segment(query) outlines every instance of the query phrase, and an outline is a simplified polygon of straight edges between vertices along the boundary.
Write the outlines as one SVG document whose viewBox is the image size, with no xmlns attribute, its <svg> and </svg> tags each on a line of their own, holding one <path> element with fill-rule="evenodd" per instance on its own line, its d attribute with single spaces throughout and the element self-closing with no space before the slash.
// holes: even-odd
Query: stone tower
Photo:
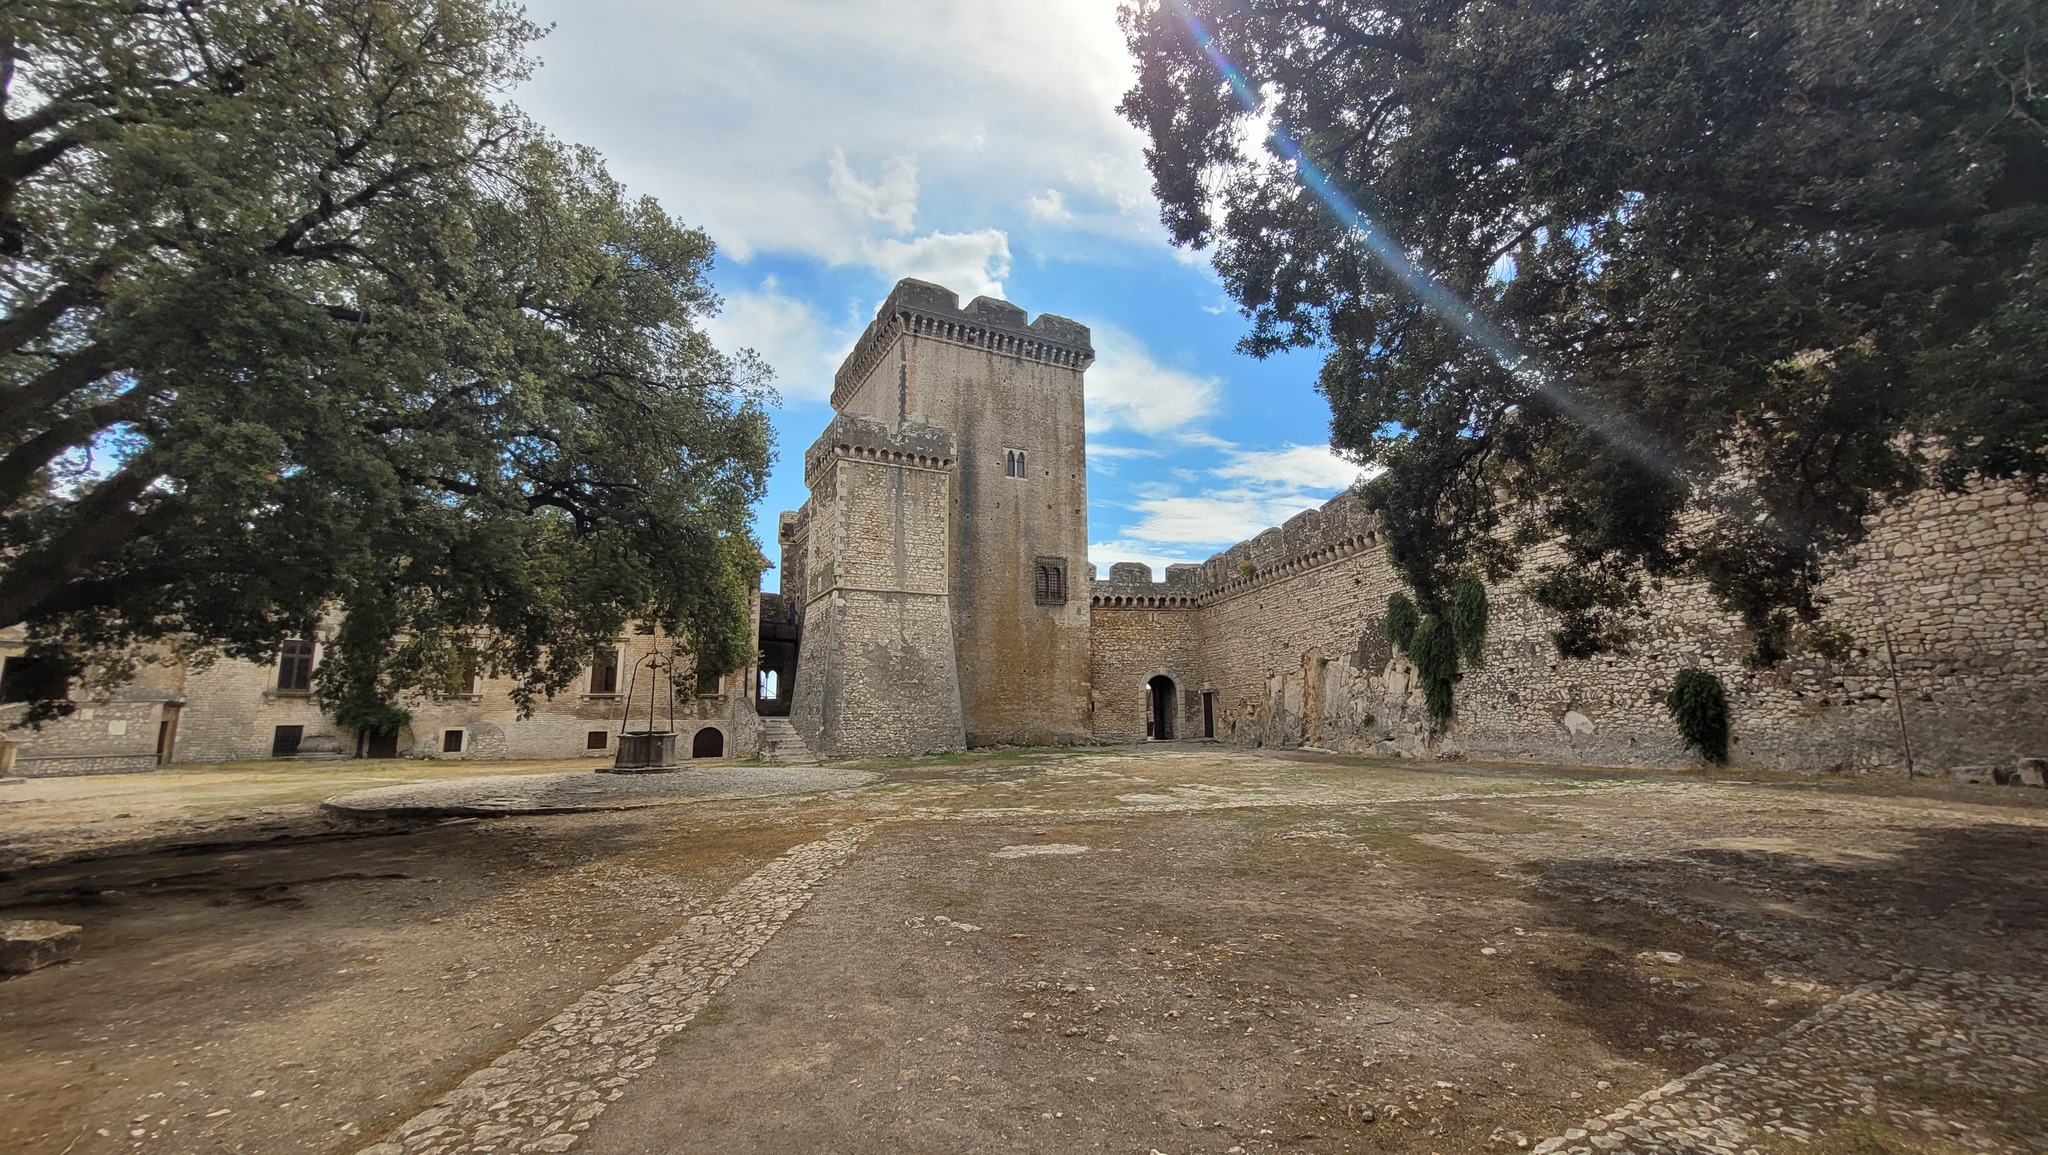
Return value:
<svg viewBox="0 0 2048 1155">
<path fill-rule="evenodd" d="M 784 528 L 785 592 L 804 605 L 802 647 L 791 718 L 815 752 L 829 756 L 926 750 L 961 745 L 1078 743 L 1089 738 L 1090 669 L 1083 375 L 1094 356 L 1087 327 L 1049 314 L 1033 320 L 1008 302 L 982 297 L 962 307 L 949 289 L 905 279 L 893 291 L 836 375 L 832 404 L 839 415 L 804 457 L 810 501 Z"/>
</svg>

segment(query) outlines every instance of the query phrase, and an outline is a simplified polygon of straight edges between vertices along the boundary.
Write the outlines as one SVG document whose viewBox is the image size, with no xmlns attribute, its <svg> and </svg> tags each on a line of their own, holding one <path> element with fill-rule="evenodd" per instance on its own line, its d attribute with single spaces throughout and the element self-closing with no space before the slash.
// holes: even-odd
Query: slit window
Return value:
<svg viewBox="0 0 2048 1155">
<path fill-rule="evenodd" d="M 285 641 L 281 647 L 278 665 L 277 689 L 282 692 L 293 693 L 309 692 L 314 659 L 314 645 L 310 640 L 295 639 Z"/>
<path fill-rule="evenodd" d="M 1025 451 L 1016 449 L 1006 449 L 1006 476 L 1020 479 L 1026 477 L 1026 456 Z"/>
<path fill-rule="evenodd" d="M 1035 560 L 1033 575 L 1033 592 L 1034 604 L 1042 606 L 1054 606 L 1063 605 L 1067 603 L 1066 558 L 1040 557 Z"/>
</svg>

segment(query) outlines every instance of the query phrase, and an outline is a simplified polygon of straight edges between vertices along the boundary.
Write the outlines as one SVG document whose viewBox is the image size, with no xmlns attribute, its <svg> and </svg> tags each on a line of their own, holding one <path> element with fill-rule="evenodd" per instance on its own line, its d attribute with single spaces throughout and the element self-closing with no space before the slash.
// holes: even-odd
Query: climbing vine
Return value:
<svg viewBox="0 0 2048 1155">
<path fill-rule="evenodd" d="M 1442 613 L 1424 614 L 1404 591 L 1389 595 L 1383 627 L 1388 640 L 1407 657 L 1416 668 L 1431 725 L 1440 731 L 1448 725 L 1455 707 L 1454 686 L 1461 676 L 1460 664 L 1474 666 L 1481 663 L 1489 613 L 1485 585 L 1475 576 L 1459 580 L 1452 588 L 1449 604 Z"/>
<path fill-rule="evenodd" d="M 1485 585 L 1478 577 L 1469 575 L 1458 580 L 1452 587 L 1448 615 L 1449 624 L 1464 665 L 1476 667 L 1483 664 L 1484 646 L 1489 616 L 1489 605 Z"/>
<path fill-rule="evenodd" d="M 1405 592 L 1396 592 L 1388 597 L 1384 629 L 1386 636 L 1395 647 L 1405 653 L 1420 621 L 1420 615 L 1412 599 Z"/>
<path fill-rule="evenodd" d="M 1726 695 L 1723 685 L 1716 675 L 1699 667 L 1687 667 L 1678 673 L 1667 699 L 1667 709 L 1686 746 L 1697 751 L 1711 762 L 1724 765 L 1729 759 L 1730 725 Z"/>
</svg>

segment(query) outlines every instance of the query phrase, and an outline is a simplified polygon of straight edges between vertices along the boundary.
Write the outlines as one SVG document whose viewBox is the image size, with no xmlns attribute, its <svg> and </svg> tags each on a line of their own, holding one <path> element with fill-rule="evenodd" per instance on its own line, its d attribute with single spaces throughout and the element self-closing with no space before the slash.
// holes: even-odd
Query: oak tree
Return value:
<svg viewBox="0 0 2048 1155">
<path fill-rule="evenodd" d="M 711 669 L 734 669 L 751 652 L 746 601 L 761 562 L 747 525 L 771 455 L 762 365 L 714 349 L 700 323 L 718 305 L 705 280 L 714 246 L 649 199 L 630 199 L 593 153 L 553 141 L 507 102 L 539 31 L 517 7 L 492 0 L 13 0 L 0 10 L 0 627 L 26 626 L 32 666 L 67 676 L 150 643 L 260 659 L 338 614 L 317 687 L 337 708 L 368 718 L 407 690 L 450 689 L 466 668 L 514 676 L 522 702 L 560 688 L 632 618 L 681 637 Z"/>
<path fill-rule="evenodd" d="M 2005 477 L 2040 486 L 2048 455 L 2048 22 L 2035 0 L 1133 0 L 1122 16 L 1139 75 L 1121 110 L 1148 135 L 1154 186 L 1175 244 L 1214 248 L 1214 266 L 1251 321 L 1243 350 L 1320 349 L 1334 445 L 1381 471 L 1363 492 L 1383 521 L 1390 559 L 1426 615 L 1440 615 L 1461 576 L 1525 574 L 1529 592 L 1560 615 L 1559 650 L 1582 657 L 1623 644 L 1649 584 L 1680 574 L 1702 578 L 1754 635 L 1753 663 L 1775 662 L 1820 613 L 1825 564 L 1862 537 L 1866 516 L 1920 486 Z"/>
</svg>

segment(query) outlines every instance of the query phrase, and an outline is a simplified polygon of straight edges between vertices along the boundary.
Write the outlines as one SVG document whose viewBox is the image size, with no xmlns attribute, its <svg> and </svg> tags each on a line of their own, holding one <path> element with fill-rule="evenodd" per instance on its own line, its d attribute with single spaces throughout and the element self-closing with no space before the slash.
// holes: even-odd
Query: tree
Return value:
<svg viewBox="0 0 2048 1155">
<path fill-rule="evenodd" d="M 659 623 L 721 671 L 751 654 L 746 607 L 759 556 L 746 525 L 770 459 L 763 366 L 717 352 L 698 325 L 718 305 L 705 280 L 714 246 L 648 199 L 630 200 L 593 153 L 555 143 L 504 101 L 538 32 L 516 7 L 490 0 L 327 0 L 286 6 L 246 0 L 21 0 L 0 10 L 0 628 L 26 624 L 34 660 L 77 672 L 154 642 L 259 659 L 339 613 L 317 688 L 328 701 L 362 713 L 408 690 L 451 688 L 465 668 L 515 676 L 521 703 L 563 687 L 632 618 Z"/>
<path fill-rule="evenodd" d="M 1476 569 L 1500 581 L 1546 542 L 1526 589 L 1560 616 L 1558 649 L 1579 658 L 1624 644 L 1648 582 L 1696 575 L 1750 628 L 1754 664 L 1775 662 L 1799 622 L 1817 620 L 1824 562 L 1862 537 L 1865 516 L 1919 486 L 2015 477 L 2039 488 L 2048 462 L 2048 29 L 2033 0 L 1546 0 L 1131 0 L 1122 19 L 1140 73 L 1121 110 L 1151 138 L 1147 155 L 1165 222 L 1177 245 L 1215 248 L 1214 265 L 1251 322 L 1244 352 L 1318 347 L 1335 446 L 1384 471 L 1363 492 L 1384 523 L 1390 559 L 1426 615 L 1443 615 L 1453 582 Z"/>
</svg>

